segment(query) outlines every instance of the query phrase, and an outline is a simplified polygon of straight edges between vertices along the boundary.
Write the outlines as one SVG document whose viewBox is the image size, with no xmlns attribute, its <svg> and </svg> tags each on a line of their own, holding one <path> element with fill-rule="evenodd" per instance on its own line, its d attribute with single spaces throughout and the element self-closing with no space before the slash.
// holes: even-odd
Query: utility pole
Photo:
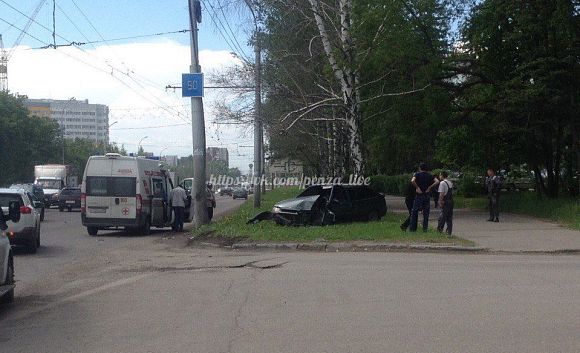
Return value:
<svg viewBox="0 0 580 353">
<path fill-rule="evenodd" d="M 262 144 L 263 142 L 261 112 L 261 58 L 260 35 L 257 19 L 256 18 L 255 45 L 255 97 L 254 120 L 254 187 L 254 208 L 259 208 L 261 205 L 262 171 L 263 151 Z"/>
<path fill-rule="evenodd" d="M 194 208 L 193 213 L 193 221 L 195 226 L 199 226 L 208 223 L 206 200 L 206 150 L 205 129 L 203 105 L 202 97 L 191 97 L 192 127 L 193 149 L 193 182 L 191 195 Z M 198 29 L 197 25 L 201 20 L 201 8 L 200 1 L 196 0 L 188 0 L 189 10 L 191 41 L 191 60 L 190 73 L 200 73 L 201 69 L 199 65 L 198 49 Z"/>
</svg>

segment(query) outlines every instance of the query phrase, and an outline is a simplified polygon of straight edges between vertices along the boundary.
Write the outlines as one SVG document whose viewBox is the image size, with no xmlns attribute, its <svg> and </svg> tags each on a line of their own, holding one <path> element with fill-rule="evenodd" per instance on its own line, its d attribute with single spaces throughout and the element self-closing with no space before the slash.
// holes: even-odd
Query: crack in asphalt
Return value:
<svg viewBox="0 0 580 353">
<path fill-rule="evenodd" d="M 231 334 L 228 340 L 227 349 L 225 353 L 232 353 L 235 341 L 237 340 L 240 335 L 238 332 L 242 329 L 240 322 L 241 317 L 244 309 L 247 305 L 250 297 L 250 292 L 252 288 L 251 285 L 245 292 L 243 300 L 238 307 L 234 316 L 234 320 Z M 257 274 L 255 272 L 251 274 L 251 279 L 255 281 Z"/>
<path fill-rule="evenodd" d="M 199 271 L 217 269 L 250 269 L 263 270 L 276 269 L 282 267 L 289 262 L 283 262 L 270 265 L 261 266 L 256 263 L 272 260 L 270 259 L 265 260 L 257 260 L 237 265 L 223 265 L 201 266 L 186 266 L 182 267 L 174 266 L 165 266 L 159 267 L 155 266 L 143 267 L 136 269 L 121 270 L 124 272 L 171 272 L 194 271 Z"/>
</svg>

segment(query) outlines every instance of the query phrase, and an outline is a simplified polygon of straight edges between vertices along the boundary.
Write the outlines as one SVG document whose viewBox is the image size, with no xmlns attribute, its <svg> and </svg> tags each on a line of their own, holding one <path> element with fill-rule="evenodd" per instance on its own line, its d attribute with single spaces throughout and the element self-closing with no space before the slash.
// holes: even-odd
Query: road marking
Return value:
<svg viewBox="0 0 580 353">
<path fill-rule="evenodd" d="M 19 320 L 33 314 L 52 309 L 63 304 L 75 301 L 113 288 L 132 283 L 136 282 L 146 277 L 152 276 L 154 273 L 145 273 L 115 281 L 92 289 L 88 290 L 82 292 L 62 299 L 43 306 L 19 313 L 12 317 L 8 316 L 8 320 Z"/>
</svg>

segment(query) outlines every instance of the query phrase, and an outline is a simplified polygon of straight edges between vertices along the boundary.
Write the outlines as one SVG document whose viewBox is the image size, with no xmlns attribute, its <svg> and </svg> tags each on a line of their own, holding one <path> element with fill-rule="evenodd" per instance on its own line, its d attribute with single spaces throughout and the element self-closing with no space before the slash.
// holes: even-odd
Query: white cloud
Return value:
<svg viewBox="0 0 580 353">
<path fill-rule="evenodd" d="M 180 85 L 181 73 L 189 71 L 190 59 L 190 48 L 173 41 L 165 41 L 104 46 L 81 50 L 70 47 L 55 49 L 35 50 L 23 47 L 17 48 L 9 64 L 9 82 L 11 91 L 33 98 L 68 99 L 72 97 L 79 99 L 88 99 L 90 103 L 106 104 L 111 108 L 110 123 L 117 121 L 110 131 L 111 141 L 124 144 L 128 151 L 136 150 L 139 139 L 148 136 L 143 142 L 144 149 L 158 154 L 164 149 L 164 154 L 176 154 L 183 156 L 191 154 L 191 125 L 186 124 L 191 118 L 189 99 L 182 98 L 180 90 L 165 92 L 166 84 Z M 218 128 L 212 122 L 214 118 L 210 103 L 220 93 L 206 90 L 204 99 L 207 145 L 228 147 L 231 158 L 230 164 L 245 171 L 252 158 L 247 148 L 240 149 L 240 153 L 248 156 L 238 156 L 238 150 L 233 143 L 252 145 L 252 136 L 241 136 L 241 130 L 228 126 Z M 206 73 L 239 63 L 228 51 L 201 50 L 200 55 L 200 64 Z M 135 128 L 162 125 L 176 125 L 157 129 L 133 129 Z"/>
</svg>

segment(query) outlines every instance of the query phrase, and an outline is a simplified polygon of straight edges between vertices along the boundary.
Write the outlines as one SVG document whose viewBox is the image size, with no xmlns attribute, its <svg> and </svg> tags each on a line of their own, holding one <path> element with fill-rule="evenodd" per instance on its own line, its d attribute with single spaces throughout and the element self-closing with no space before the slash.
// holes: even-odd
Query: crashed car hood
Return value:
<svg viewBox="0 0 580 353">
<path fill-rule="evenodd" d="M 315 195 L 313 196 L 301 197 L 297 198 L 284 200 L 277 203 L 274 207 L 279 207 L 280 209 L 297 211 L 310 210 L 314 204 L 318 199 L 321 195 Z"/>
</svg>

